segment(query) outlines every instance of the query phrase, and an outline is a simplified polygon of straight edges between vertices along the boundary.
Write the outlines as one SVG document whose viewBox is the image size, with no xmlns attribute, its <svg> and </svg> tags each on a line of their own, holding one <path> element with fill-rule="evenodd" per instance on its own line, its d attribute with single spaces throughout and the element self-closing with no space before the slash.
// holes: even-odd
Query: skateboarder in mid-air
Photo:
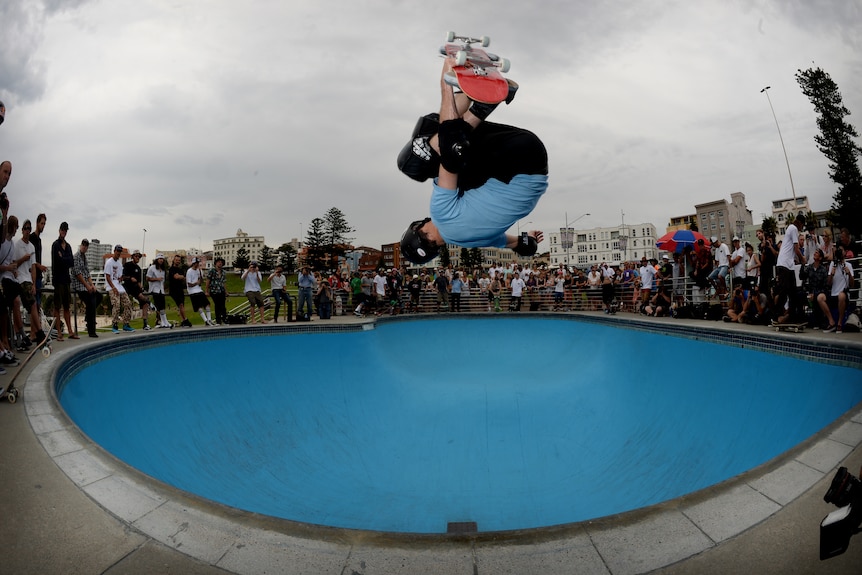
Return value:
<svg viewBox="0 0 862 575">
<path fill-rule="evenodd" d="M 541 141 L 531 132 L 519 128 L 484 121 L 497 105 L 470 101 L 463 93 L 455 94 L 453 88 L 444 80 L 454 63 L 452 58 L 446 58 L 441 79 L 442 100 L 440 114 L 430 114 L 419 119 L 411 139 L 398 156 L 398 166 L 402 172 L 419 182 L 434 178 L 429 217 L 412 222 L 402 236 L 401 253 L 410 261 L 419 265 L 435 258 L 441 245 L 452 243 L 464 247 L 507 247 L 524 256 L 534 255 L 543 237 L 542 231 L 533 231 L 517 236 L 504 233 L 515 223 L 532 212 L 548 185 L 547 153 Z M 511 82 L 507 104 L 514 98 L 517 85 Z"/>
</svg>

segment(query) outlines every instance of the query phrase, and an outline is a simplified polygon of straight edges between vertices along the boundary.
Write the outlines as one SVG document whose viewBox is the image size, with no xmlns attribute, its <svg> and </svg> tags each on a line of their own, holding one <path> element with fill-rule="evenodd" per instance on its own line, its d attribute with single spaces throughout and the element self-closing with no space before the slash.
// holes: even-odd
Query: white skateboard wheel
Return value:
<svg viewBox="0 0 862 575">
<path fill-rule="evenodd" d="M 47 358 L 49 357 L 51 353 L 51 349 L 48 347 L 44 347 L 41 351 L 43 357 Z"/>
</svg>

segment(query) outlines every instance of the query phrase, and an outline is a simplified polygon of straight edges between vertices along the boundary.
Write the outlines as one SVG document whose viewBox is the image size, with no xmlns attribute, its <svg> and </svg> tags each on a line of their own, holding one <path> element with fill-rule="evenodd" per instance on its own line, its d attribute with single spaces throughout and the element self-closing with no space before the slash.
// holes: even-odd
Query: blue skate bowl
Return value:
<svg viewBox="0 0 862 575">
<path fill-rule="evenodd" d="M 81 430 L 110 453 L 144 473 L 174 487 L 234 508 L 304 523 L 384 532 L 445 533 L 450 523 L 475 522 L 480 532 L 527 529 L 584 521 L 653 505 L 711 486 L 765 463 L 813 436 L 862 400 L 862 351 L 850 347 L 824 359 L 821 347 L 786 343 L 781 353 L 759 352 L 758 347 L 777 349 L 775 334 L 705 336 L 695 329 L 549 315 L 492 317 L 478 316 L 423 319 L 401 318 L 369 324 L 205 330 L 127 338 L 88 350 L 63 364 L 55 384 L 60 404 Z"/>
</svg>

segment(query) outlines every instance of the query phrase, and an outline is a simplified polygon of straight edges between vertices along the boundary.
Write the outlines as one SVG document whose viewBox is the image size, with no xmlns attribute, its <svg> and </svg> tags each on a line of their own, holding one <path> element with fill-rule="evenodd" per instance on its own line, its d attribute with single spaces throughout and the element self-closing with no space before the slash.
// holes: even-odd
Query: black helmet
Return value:
<svg viewBox="0 0 862 575">
<path fill-rule="evenodd" d="M 426 219 L 412 222 L 402 236 L 400 247 L 402 256 L 413 263 L 418 264 L 422 264 L 432 260 L 437 256 L 439 250 L 438 246 L 422 236 L 418 231 L 423 225 L 431 220 L 431 218 L 424 218 Z"/>
</svg>

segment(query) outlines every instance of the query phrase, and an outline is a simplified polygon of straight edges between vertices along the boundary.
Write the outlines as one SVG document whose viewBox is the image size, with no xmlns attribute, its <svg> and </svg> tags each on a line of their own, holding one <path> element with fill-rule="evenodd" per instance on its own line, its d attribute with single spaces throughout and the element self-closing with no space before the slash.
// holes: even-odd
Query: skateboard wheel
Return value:
<svg viewBox="0 0 862 575">
<path fill-rule="evenodd" d="M 499 67 L 501 72 L 504 73 L 508 72 L 510 69 L 511 65 L 510 61 L 506 58 L 502 58 L 499 62 Z"/>
<path fill-rule="evenodd" d="M 447 33 L 446 42 L 451 42 L 455 39 L 456 35 L 454 31 L 448 31 Z"/>
<path fill-rule="evenodd" d="M 48 347 L 44 347 L 41 351 L 43 357 L 47 358 L 49 357 L 51 353 L 51 349 Z"/>
<path fill-rule="evenodd" d="M 467 59 L 467 52 L 462 50 L 456 53 L 455 58 L 455 62 L 457 66 L 465 66 Z"/>
<path fill-rule="evenodd" d="M 482 47 L 488 47 L 490 44 L 490 37 L 488 36 L 482 36 L 480 39 Z"/>
<path fill-rule="evenodd" d="M 7 397 L 7 401 L 11 404 L 12 404 L 16 403 L 17 399 L 17 390 L 15 391 L 8 392 Z"/>
</svg>

